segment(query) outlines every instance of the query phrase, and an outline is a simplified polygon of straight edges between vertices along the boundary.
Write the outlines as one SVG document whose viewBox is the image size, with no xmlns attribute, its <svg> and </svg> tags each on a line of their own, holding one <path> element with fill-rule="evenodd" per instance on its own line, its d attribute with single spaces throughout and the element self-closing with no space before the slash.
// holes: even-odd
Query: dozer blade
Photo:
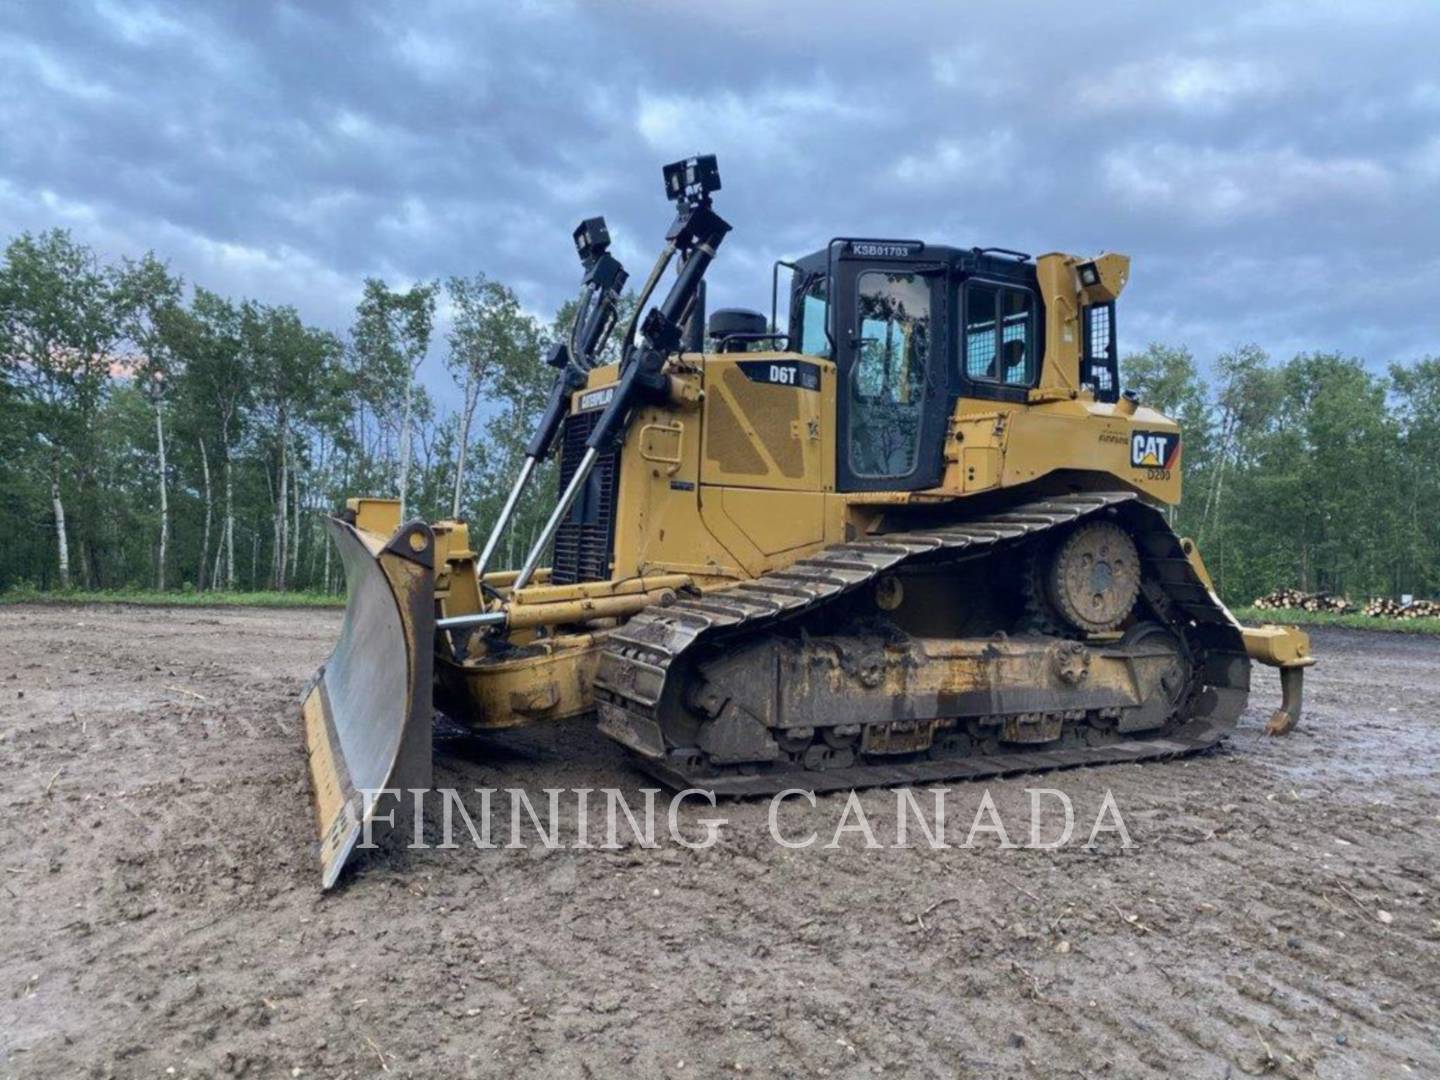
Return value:
<svg viewBox="0 0 1440 1080">
<path fill-rule="evenodd" d="M 302 705 L 309 765 L 318 820 L 323 889 L 334 885 L 361 836 L 376 844 L 387 830 L 406 827 L 404 788 L 429 788 L 431 777 L 432 686 L 434 622 L 434 537 L 428 526 L 418 520 L 403 526 L 387 540 L 333 516 L 326 521 L 342 559 L 348 587 L 348 600 L 340 640 L 307 689 Z"/>
</svg>

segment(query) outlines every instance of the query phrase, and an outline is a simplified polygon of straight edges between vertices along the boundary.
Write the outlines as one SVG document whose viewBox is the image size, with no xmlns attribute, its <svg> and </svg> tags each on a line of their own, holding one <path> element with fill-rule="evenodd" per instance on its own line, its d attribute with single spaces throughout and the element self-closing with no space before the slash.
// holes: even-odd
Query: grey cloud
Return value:
<svg viewBox="0 0 1440 1080">
<path fill-rule="evenodd" d="M 576 274 L 568 236 L 576 218 L 604 211 L 632 270 L 644 272 L 670 214 L 659 194 L 658 165 L 697 150 L 721 154 L 724 211 L 737 227 L 712 274 L 715 302 L 767 304 L 770 262 L 851 231 L 1044 250 L 1127 250 L 1136 260 L 1120 332 L 1135 347 L 1151 336 L 1189 343 L 1202 356 L 1252 338 L 1273 349 L 1341 348 L 1382 363 L 1440 349 L 1440 309 L 1428 301 L 1440 239 L 1440 88 L 1432 63 L 1440 13 L 1432 4 L 1289 3 L 1158 4 L 1134 0 L 1048 27 L 1037 7 L 795 1 L 467 4 L 102 3 L 9 5 L 0 16 L 0 225 L 7 234 L 62 223 L 113 254 L 156 248 L 190 279 L 227 291 L 297 304 L 309 319 L 342 330 L 366 273 L 405 281 L 482 269 L 517 286 L 526 305 L 546 313 L 571 295 Z M 446 381 L 436 362 L 426 378 L 439 391 Z"/>
</svg>

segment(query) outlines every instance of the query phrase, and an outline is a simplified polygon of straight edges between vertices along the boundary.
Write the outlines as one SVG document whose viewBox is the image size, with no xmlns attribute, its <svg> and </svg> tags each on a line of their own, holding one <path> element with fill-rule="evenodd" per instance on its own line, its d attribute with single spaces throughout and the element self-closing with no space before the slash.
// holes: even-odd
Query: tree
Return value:
<svg viewBox="0 0 1440 1080">
<path fill-rule="evenodd" d="M 154 412 L 156 444 L 156 480 L 159 499 L 159 526 L 155 580 L 157 589 L 164 590 L 170 533 L 169 490 L 166 456 L 165 409 L 169 387 L 183 375 L 183 360 L 175 345 L 183 332 L 181 298 L 184 283 L 151 253 L 136 261 L 125 259 L 115 277 L 115 296 L 123 334 L 135 352 L 129 361 L 131 376 Z"/>
<path fill-rule="evenodd" d="M 416 284 L 404 293 L 393 291 L 380 279 L 367 278 L 352 331 L 352 345 L 359 367 L 365 370 L 379 391 L 376 401 L 393 408 L 396 399 L 403 403 L 398 434 L 397 484 L 402 521 L 408 516 L 408 485 L 412 453 L 412 423 L 415 395 L 415 374 L 428 349 L 439 282 Z"/>
<path fill-rule="evenodd" d="M 1182 434 L 1182 460 L 1186 486 L 1200 480 L 1211 467 L 1211 413 L 1204 386 L 1192 353 L 1185 347 L 1171 347 L 1152 342 L 1140 353 L 1126 356 L 1121 368 L 1126 386 L 1139 394 L 1140 402 L 1158 410 L 1179 423 Z M 1198 516 L 1195 502 L 1184 502 L 1173 517 L 1176 527 L 1183 533 L 1193 534 Z"/>
<path fill-rule="evenodd" d="M 1204 501 L 1198 535 L 1202 541 L 1222 513 L 1223 484 L 1226 472 L 1231 468 L 1253 434 L 1260 432 L 1275 414 L 1283 395 L 1283 381 L 1269 365 L 1269 355 L 1257 345 L 1245 345 L 1221 355 L 1216 362 L 1219 384 L 1217 393 L 1218 435 Z"/>
<path fill-rule="evenodd" d="M 539 331 L 532 319 L 522 311 L 517 297 L 509 288 L 478 273 L 474 278 L 451 277 L 446 283 L 453 310 L 452 326 L 448 336 L 447 366 L 463 390 L 456 447 L 456 463 L 450 515 L 460 517 L 467 453 L 474 413 L 481 393 L 493 391 L 493 380 L 501 371 L 532 359 Z"/>
<path fill-rule="evenodd" d="M 291 562 L 291 481 L 294 468 L 292 438 L 296 425 L 302 423 L 344 352 L 340 342 L 332 334 L 306 327 L 293 307 L 270 307 L 246 300 L 240 311 L 241 349 L 247 363 L 253 367 L 257 402 L 270 430 L 270 459 L 267 469 L 273 513 L 273 531 L 271 587 L 285 591 Z"/>
<path fill-rule="evenodd" d="M 19 235 L 0 249 L 0 534 L 0 590 L 14 586 L 188 584 L 210 587 L 333 588 L 342 578 L 318 518 L 347 495 L 403 490 L 408 514 L 435 517 L 464 510 L 481 522 L 496 514 L 515 476 L 554 374 L 540 362 L 547 343 L 569 333 L 571 303 L 547 327 L 530 318 L 502 282 L 482 275 L 445 281 L 454 320 L 445 358 L 462 392 L 457 408 L 431 401 L 415 377 L 429 340 L 436 284 L 396 292 L 370 282 L 349 350 L 291 310 L 196 289 L 184 304 L 180 284 L 155 253 L 106 265 L 66 232 Z M 1282 585 L 1366 595 L 1440 592 L 1440 357 L 1390 366 L 1387 377 L 1357 358 L 1316 351 L 1279 363 L 1252 344 L 1202 362 L 1183 347 L 1156 344 L 1126 359 L 1127 384 L 1184 426 L 1185 502 L 1174 517 L 1177 529 L 1197 536 L 1222 596 L 1242 603 Z M 555 503 L 554 459 L 542 464 L 507 536 L 511 566 L 525 554 Z M 618 330 L 599 360 L 618 359 Z"/>
<path fill-rule="evenodd" d="M 82 493 L 94 485 L 94 420 L 107 386 L 119 324 L 113 281 L 88 248 L 74 241 L 68 231 L 55 229 L 37 236 L 25 233 L 8 244 L 0 271 L 0 359 L 42 446 L 55 530 L 58 577 L 62 588 L 71 587 L 71 564 L 65 490 L 74 465 Z M 89 583 L 94 556 L 83 558 L 82 573 Z M 93 544 L 93 534 L 83 538 Z"/>
<path fill-rule="evenodd" d="M 1362 360 L 1331 353 L 1300 354 L 1286 366 L 1286 405 L 1304 447 L 1296 469 L 1299 479 L 1297 515 L 1302 527 L 1302 575 L 1317 587 L 1341 592 L 1351 588 L 1381 591 L 1393 580 L 1394 551 L 1387 539 L 1392 532 L 1396 506 L 1386 485 L 1376 480 L 1386 476 L 1396 456 L 1396 429 L 1386 410 L 1386 384 L 1367 370 Z"/>
<path fill-rule="evenodd" d="M 1188 436 L 1191 431 L 1205 432 L 1209 425 L 1209 408 L 1194 357 L 1188 348 L 1167 346 L 1151 342 L 1142 353 L 1128 355 L 1123 363 L 1124 380 L 1128 387 L 1138 393 L 1142 404 L 1150 406 L 1179 421 Z"/>
<path fill-rule="evenodd" d="M 1400 535 L 1396 546 L 1399 558 L 1395 591 L 1429 596 L 1440 589 L 1440 515 L 1435 512 L 1440 503 L 1440 357 L 1427 357 L 1410 366 L 1392 365 L 1389 371 L 1395 405 L 1394 410 L 1398 427 L 1399 467 L 1395 471 L 1400 502 Z"/>
<path fill-rule="evenodd" d="M 1361 361 L 1332 354 L 1301 354 L 1257 384 L 1274 400 L 1256 411 L 1260 419 L 1239 437 L 1225 490 L 1232 493 L 1215 517 L 1226 568 L 1223 580 L 1232 594 L 1247 600 L 1281 583 L 1303 589 L 1362 594 L 1387 590 L 1394 571 L 1395 500 L 1387 482 L 1396 454 L 1396 428 L 1386 409 L 1385 381 L 1369 372 Z"/>
<path fill-rule="evenodd" d="M 245 348 L 240 308 L 217 294 L 197 286 L 185 318 L 177 322 L 178 349 L 188 358 L 183 385 L 185 410 L 196 436 L 205 480 L 206 521 L 201 548 L 201 566 L 196 578 L 203 584 L 211 559 L 209 551 L 211 504 L 208 445 L 218 444 L 223 486 L 223 518 L 209 579 L 232 590 L 236 586 L 234 450 L 243 434 L 244 422 L 255 396 L 254 348 Z"/>
<path fill-rule="evenodd" d="M 488 502 L 494 507 L 494 519 L 523 461 L 525 451 L 547 401 L 555 372 L 541 361 L 558 334 L 568 332 L 566 327 L 554 326 L 549 333 L 529 317 L 518 328 L 516 347 L 502 355 L 495 377 L 494 401 L 498 408 L 485 427 L 488 437 L 486 451 Z M 516 550 L 517 543 L 529 549 L 555 502 L 555 466 L 542 464 L 528 485 L 527 493 L 509 526 L 509 561 L 514 565 L 525 552 Z"/>
</svg>

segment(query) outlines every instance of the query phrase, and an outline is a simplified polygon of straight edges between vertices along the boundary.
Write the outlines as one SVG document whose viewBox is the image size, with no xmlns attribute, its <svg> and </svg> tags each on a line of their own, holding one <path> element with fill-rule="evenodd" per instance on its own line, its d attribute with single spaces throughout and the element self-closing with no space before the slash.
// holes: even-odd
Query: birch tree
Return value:
<svg viewBox="0 0 1440 1080">
<path fill-rule="evenodd" d="M 200 443 L 208 512 L 210 495 L 208 445 L 218 447 L 222 504 L 220 529 L 213 558 L 208 551 L 209 529 L 207 525 L 200 561 L 212 564 L 211 583 L 233 590 L 236 584 L 235 535 L 235 450 L 245 430 L 245 422 L 254 401 L 253 353 L 243 347 L 240 310 L 229 300 L 198 286 L 182 322 L 183 343 L 179 346 L 188 358 L 184 382 L 186 410 Z M 203 581 L 206 575 L 202 569 L 198 577 Z"/>
<path fill-rule="evenodd" d="M 1274 411 L 1284 388 L 1277 382 L 1266 352 L 1257 345 L 1245 345 L 1221 355 L 1215 364 L 1218 381 L 1216 400 L 1218 419 L 1217 445 L 1205 494 L 1198 535 L 1202 542 L 1221 517 L 1225 478 L 1244 446 L 1247 436 L 1258 429 Z"/>
<path fill-rule="evenodd" d="M 433 327 L 438 282 L 420 283 L 403 292 L 392 291 L 381 279 L 367 278 L 352 330 L 352 349 L 357 366 L 380 392 L 377 398 L 399 412 L 397 446 L 396 479 L 402 521 L 408 517 L 408 490 L 412 453 L 412 424 L 415 400 L 415 377 L 427 351 Z"/>
<path fill-rule="evenodd" d="M 39 235 L 23 234 L 8 244 L 0 270 L 0 362 L 33 425 L 48 486 L 56 540 L 56 568 L 60 587 L 69 588 L 72 582 L 70 537 L 66 509 L 66 490 L 70 475 L 93 476 L 94 424 L 105 391 L 118 327 L 114 285 L 89 248 L 75 242 L 66 230 L 53 230 Z"/>
<path fill-rule="evenodd" d="M 297 427 L 304 424 L 331 377 L 342 351 L 341 343 L 331 334 L 305 326 L 294 307 L 274 308 L 248 301 L 241 308 L 242 356 L 248 356 L 254 364 L 254 382 L 258 403 L 269 428 L 270 472 L 272 476 L 273 536 L 271 586 L 277 590 L 286 590 L 290 560 L 290 526 L 293 443 Z"/>
<path fill-rule="evenodd" d="M 450 517 L 460 518 L 471 429 L 475 412 L 481 396 L 493 392 L 495 378 L 505 365 L 515 363 L 522 352 L 533 349 L 536 336 L 533 320 L 524 314 L 513 291 L 502 284 L 477 273 L 473 278 L 452 277 L 445 283 L 452 310 L 452 325 L 447 337 L 448 348 L 446 363 L 452 376 L 462 389 L 462 401 L 458 412 L 459 428 L 456 440 L 456 461 Z"/>
<path fill-rule="evenodd" d="M 170 535 L 170 513 L 165 418 L 169 388 L 182 376 L 183 358 L 175 347 L 182 334 L 180 307 L 183 283 L 151 252 L 136 261 L 124 259 L 115 280 L 117 305 L 125 338 L 134 352 L 127 362 L 136 385 L 153 411 L 156 443 L 156 481 L 158 496 L 159 517 L 155 580 L 157 590 L 166 588 L 166 572 Z"/>
</svg>

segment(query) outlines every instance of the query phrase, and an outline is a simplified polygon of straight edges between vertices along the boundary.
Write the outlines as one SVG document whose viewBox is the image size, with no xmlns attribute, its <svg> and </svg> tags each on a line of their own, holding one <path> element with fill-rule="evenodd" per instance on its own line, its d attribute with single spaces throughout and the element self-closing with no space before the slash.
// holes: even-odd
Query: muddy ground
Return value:
<svg viewBox="0 0 1440 1080">
<path fill-rule="evenodd" d="M 818 831 L 814 847 L 789 851 L 770 840 L 765 801 L 685 809 L 677 820 L 691 840 L 705 816 L 729 818 L 713 848 L 692 852 L 662 834 L 658 848 L 478 850 L 471 845 L 374 857 L 335 894 L 320 895 L 296 693 L 337 635 L 338 612 L 12 607 L 0 609 L 0 774 L 7 827 L 0 876 L 0 1076 L 563 1076 L 864 1075 L 1033 1076 L 1440 1076 L 1440 640 L 1362 632 L 1318 631 L 1305 727 L 1286 741 L 1259 735 L 1279 682 L 1266 670 L 1239 733 L 1223 751 L 1185 762 L 1123 766 L 955 787 L 946 799 L 951 842 L 963 843 L 987 789 L 1012 840 L 1028 841 L 1027 787 L 1056 786 L 1075 805 L 1075 838 L 1055 851 L 1001 849 L 992 831 L 967 848 L 896 847 L 895 794 L 867 791 L 860 800 L 881 849 L 869 851 L 858 828 L 826 850 L 847 803 L 844 795 L 782 806 L 777 822 L 790 840 Z M 605 740 L 582 724 L 449 748 L 436 783 L 461 788 L 525 786 L 543 809 L 542 787 L 638 789 L 646 785 Z M 1108 831 L 1084 846 L 1109 789 L 1133 844 Z M 562 841 L 575 839 L 575 797 L 562 802 Z M 1040 823 L 1048 840 L 1064 826 L 1054 799 Z M 497 806 L 496 838 L 508 835 L 509 810 Z"/>
</svg>

